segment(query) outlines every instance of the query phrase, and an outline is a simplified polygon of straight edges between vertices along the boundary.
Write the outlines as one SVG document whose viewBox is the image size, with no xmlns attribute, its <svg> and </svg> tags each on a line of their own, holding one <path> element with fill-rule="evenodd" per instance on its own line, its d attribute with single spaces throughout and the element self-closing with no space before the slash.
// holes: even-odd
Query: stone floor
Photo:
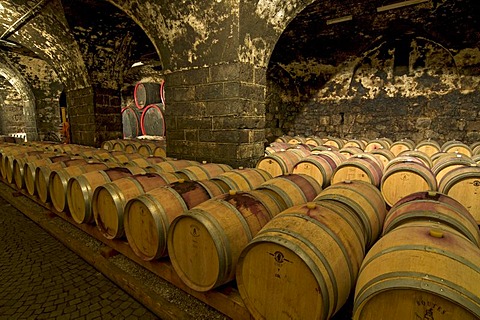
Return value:
<svg viewBox="0 0 480 320">
<path fill-rule="evenodd" d="M 0 319 L 10 320 L 15 319 L 159 319 L 156 316 L 88 264 L 0 197 Z"/>
</svg>

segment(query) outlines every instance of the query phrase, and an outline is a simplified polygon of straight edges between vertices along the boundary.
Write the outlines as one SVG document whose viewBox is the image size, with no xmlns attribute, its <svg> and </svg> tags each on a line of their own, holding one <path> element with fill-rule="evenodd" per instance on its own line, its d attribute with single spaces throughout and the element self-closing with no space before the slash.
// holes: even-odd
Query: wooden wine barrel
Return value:
<svg viewBox="0 0 480 320">
<path fill-rule="evenodd" d="M 200 165 L 200 163 L 196 161 L 190 160 L 167 160 L 167 161 L 154 164 L 150 166 L 145 167 L 146 170 L 150 172 L 175 172 L 188 167 L 196 165 Z"/>
<path fill-rule="evenodd" d="M 288 135 L 284 135 L 280 137 L 277 137 L 275 140 L 275 142 L 282 142 L 287 143 L 294 137 L 292 137 Z"/>
<path fill-rule="evenodd" d="M 8 161 L 9 156 L 24 154 L 28 152 L 32 152 L 40 151 L 34 147 L 30 147 L 15 145 L 12 146 L 4 146 L 0 151 L 0 171 L 2 178 L 6 178 L 7 163 Z"/>
<path fill-rule="evenodd" d="M 418 150 L 406 150 L 397 155 L 400 157 L 403 156 L 409 157 L 413 157 L 417 158 L 423 162 L 428 168 L 432 168 L 433 164 L 432 160 L 431 160 L 430 156 L 423 152 Z"/>
<path fill-rule="evenodd" d="M 325 146 L 329 146 L 334 147 L 338 149 L 344 148 L 343 147 L 346 142 L 344 139 L 339 138 L 329 137 L 324 143 L 323 145 Z"/>
<path fill-rule="evenodd" d="M 161 94 L 161 84 L 157 83 L 143 82 L 139 82 L 135 85 L 134 92 L 134 97 L 135 105 L 138 109 L 142 109 L 147 106 L 151 104 L 158 103 L 162 103 Z"/>
<path fill-rule="evenodd" d="M 203 180 L 201 181 L 180 181 L 169 186 L 156 188 L 128 201 L 124 209 L 125 218 L 125 232 L 129 245 L 137 256 L 146 261 L 150 261 L 167 255 L 167 232 L 173 220 L 188 210 L 211 198 L 224 194 L 225 192 L 220 186 L 210 180 Z"/>
<path fill-rule="evenodd" d="M 52 153 L 46 153 L 42 150 L 33 150 L 35 151 L 30 151 L 23 153 L 16 154 L 10 155 L 6 155 L 4 158 L 4 179 L 6 179 L 8 183 L 14 183 L 13 177 L 15 160 L 20 159 L 25 159 L 25 161 L 31 161 L 36 159 L 40 159 L 44 157 L 52 156 Z"/>
<path fill-rule="evenodd" d="M 126 106 L 121 109 L 122 121 L 123 134 L 123 138 L 134 138 L 141 135 L 140 118 L 140 113 L 137 108 L 130 106 Z"/>
<path fill-rule="evenodd" d="M 31 196 L 35 195 L 36 190 L 35 185 L 36 171 L 37 167 L 51 164 L 57 162 L 66 161 L 72 158 L 67 155 L 59 155 L 56 156 L 45 158 L 35 160 L 24 164 L 23 176 L 25 187 L 27 191 Z"/>
<path fill-rule="evenodd" d="M 287 151 L 285 150 L 291 146 L 287 143 L 283 142 L 272 142 L 270 145 L 265 148 L 265 156 L 268 155 L 273 154 L 277 152 L 283 151 Z"/>
<path fill-rule="evenodd" d="M 270 220 L 270 214 L 263 204 L 247 192 L 232 192 L 222 195 L 204 202 L 176 218 L 172 223 L 168 233 L 167 245 L 170 259 L 175 270 L 184 283 L 192 289 L 203 292 L 217 287 L 234 279 L 236 262 L 241 251 L 258 231 Z"/>
<path fill-rule="evenodd" d="M 219 175 L 233 169 L 229 165 L 216 163 L 204 163 L 206 164 L 196 165 L 190 166 L 179 170 L 175 172 L 179 177 L 188 180 L 204 180 L 211 179 Z"/>
<path fill-rule="evenodd" d="M 107 141 L 102 141 L 101 146 L 100 148 L 102 149 L 109 150 L 113 150 L 113 146 L 115 142 L 115 140 L 105 140 Z"/>
<path fill-rule="evenodd" d="M 346 147 L 344 146 L 343 148 L 339 149 L 339 152 L 344 155 L 347 159 L 356 154 L 360 154 L 364 153 L 363 150 L 357 147 L 352 146 Z"/>
<path fill-rule="evenodd" d="M 337 167 L 342 163 L 346 161 L 347 159 L 344 155 L 337 150 L 333 150 L 329 148 L 329 150 L 317 151 L 311 153 L 313 154 L 324 157 L 327 161 L 330 160 L 334 162 L 335 163 L 335 167 Z"/>
<path fill-rule="evenodd" d="M 287 174 L 292 173 L 294 165 L 303 158 L 300 154 L 292 152 L 284 151 L 282 152 L 277 152 L 273 154 L 264 157 L 259 160 L 256 165 L 256 168 L 264 170 L 271 174 L 272 177 L 275 177 Z"/>
<path fill-rule="evenodd" d="M 125 149 L 125 147 L 128 142 L 126 139 L 119 139 L 114 142 L 112 151 L 124 151 Z"/>
<path fill-rule="evenodd" d="M 24 172 L 25 164 L 40 159 L 45 159 L 56 156 L 52 153 L 43 152 L 40 154 L 36 154 L 31 156 L 21 157 L 15 157 L 13 160 L 13 170 L 11 174 L 12 176 L 12 182 L 16 185 L 18 189 L 22 189 L 25 187 L 24 176 Z M 8 178 L 8 172 L 7 175 Z"/>
<path fill-rule="evenodd" d="M 326 200 L 335 201 L 345 204 L 353 210 L 361 221 L 367 247 L 372 246 L 381 233 L 384 221 L 387 211 L 386 205 L 382 195 L 376 187 L 367 182 L 356 180 L 358 181 L 345 181 L 330 186 L 321 191 L 314 201 L 318 202 Z"/>
<path fill-rule="evenodd" d="M 140 118 L 141 131 L 143 135 L 160 136 L 165 136 L 165 126 L 164 109 L 163 104 L 159 103 L 157 104 L 150 104 L 145 107 L 142 112 L 141 119 Z"/>
<path fill-rule="evenodd" d="M 386 202 L 389 206 L 393 206 L 397 201 L 410 194 L 423 191 L 437 191 L 437 184 L 434 173 L 420 161 L 420 163 L 412 161 L 408 162 L 398 162 L 389 166 L 385 171 L 381 183 L 380 190 Z"/>
<path fill-rule="evenodd" d="M 452 170 L 443 177 L 439 184 L 439 192 L 444 193 L 461 203 L 471 214 L 480 226 L 480 202 L 479 198 L 480 192 L 480 168 L 475 163 L 469 166 L 465 166 Z"/>
<path fill-rule="evenodd" d="M 312 177 L 324 188 L 330 185 L 330 181 L 334 171 L 337 166 L 335 162 L 328 157 L 313 154 L 309 156 L 302 159 L 296 163 L 293 169 L 293 174 L 304 174 Z"/>
<path fill-rule="evenodd" d="M 334 211 L 313 203 L 308 203 L 287 210 L 278 215 L 265 226 L 242 251 L 238 261 L 236 276 L 238 288 L 243 301 L 254 318 L 259 319 L 329 319 L 343 306 L 355 284 L 359 268 L 364 255 L 364 249 L 350 223 Z"/>
<path fill-rule="evenodd" d="M 446 157 L 450 157 L 456 153 L 449 153 L 440 151 L 432 155 L 431 158 L 433 165 L 435 165 L 441 158 Z"/>
<path fill-rule="evenodd" d="M 419 221 L 426 221 L 435 222 L 440 225 L 444 225 L 457 231 L 478 246 L 480 246 L 480 234 L 477 223 L 473 217 L 464 206 L 454 199 L 444 194 L 433 191 L 428 192 L 420 192 L 414 193 L 403 198 L 394 205 L 389 211 L 386 216 L 383 229 L 383 235 L 400 226 L 406 226 Z"/>
<path fill-rule="evenodd" d="M 167 161 L 167 158 L 163 157 L 151 156 L 150 156 L 143 158 L 139 158 L 133 159 L 127 163 L 130 165 L 135 166 L 137 166 L 143 168 L 145 168 L 151 166 L 152 164 L 156 164 L 162 162 Z"/>
<path fill-rule="evenodd" d="M 48 185 L 49 193 L 50 197 L 53 207 L 59 212 L 67 211 L 67 185 L 70 178 L 78 176 L 88 172 L 95 171 L 103 170 L 110 167 L 105 163 L 96 162 L 92 162 L 81 165 L 67 167 L 55 170 L 50 173 Z"/>
<path fill-rule="evenodd" d="M 165 157 L 166 153 L 165 148 L 166 150 L 165 141 L 163 140 L 158 140 L 152 141 L 148 140 L 150 141 L 142 141 L 142 144 L 138 147 L 137 151 L 144 156 L 158 156 Z"/>
<path fill-rule="evenodd" d="M 321 191 L 321 185 L 313 178 L 307 175 L 299 174 L 290 174 L 276 177 L 267 181 L 254 190 L 268 190 L 272 191 L 271 195 L 276 197 L 278 202 L 283 204 L 281 205 L 286 208 L 312 201 Z"/>
<path fill-rule="evenodd" d="M 328 139 L 322 139 L 321 137 L 313 136 L 310 136 L 306 137 L 305 143 L 314 147 L 323 145 L 323 143 Z"/>
<path fill-rule="evenodd" d="M 441 147 L 441 151 L 449 153 L 458 153 L 463 154 L 469 157 L 473 156 L 472 155 L 472 151 L 469 146 L 462 142 L 454 140 L 452 140 L 444 143 Z"/>
<path fill-rule="evenodd" d="M 479 319 L 480 315 L 480 249 L 463 237 L 447 230 L 440 230 L 420 226 L 395 229 L 384 235 L 370 250 L 363 261 L 355 289 L 353 319 L 357 320 L 368 319 L 431 319 L 440 320 L 463 319 Z"/>
<path fill-rule="evenodd" d="M 352 147 L 357 148 L 363 151 L 365 149 L 366 145 L 365 141 L 364 141 L 360 139 L 348 139 L 343 146 L 343 148 L 345 148 Z"/>
<path fill-rule="evenodd" d="M 443 156 L 438 159 L 435 164 L 432 168 L 432 172 L 435 174 L 438 185 L 443 177 L 449 172 L 457 168 L 465 166 L 470 166 L 476 163 L 469 157 L 463 154 L 458 153 L 456 154 L 453 153 L 446 156 Z"/>
<path fill-rule="evenodd" d="M 480 154 L 478 155 L 476 155 L 472 156 L 472 160 L 479 165 L 480 165 Z"/>
<path fill-rule="evenodd" d="M 296 153 L 302 158 L 307 156 L 311 154 L 311 148 L 309 145 L 303 144 L 295 144 L 297 145 L 292 145 L 285 150 L 288 152 L 292 152 Z"/>
<path fill-rule="evenodd" d="M 312 148 L 311 152 L 314 153 L 316 153 L 324 151 L 337 151 L 340 149 L 338 148 L 333 146 L 321 145 L 320 146 L 316 146 Z"/>
<path fill-rule="evenodd" d="M 110 182 L 97 187 L 94 191 L 92 198 L 92 207 L 95 221 L 98 228 L 103 235 L 108 239 L 116 239 L 124 236 L 124 210 L 126 203 L 130 200 L 155 188 L 169 184 L 178 181 L 178 177 L 174 174 L 170 173 L 147 173 L 143 174 L 137 174 Z"/>
<path fill-rule="evenodd" d="M 379 164 L 379 162 L 375 157 L 375 160 L 362 154 L 361 154 L 356 157 L 352 157 L 348 159 L 337 167 L 334 172 L 331 179 L 331 184 L 333 184 L 347 180 L 358 180 L 368 182 L 375 186 L 379 186 L 382 178 L 382 169 Z"/>
<path fill-rule="evenodd" d="M 385 168 L 386 164 L 390 161 L 395 158 L 395 156 L 389 149 L 385 149 L 382 148 L 378 149 L 374 149 L 366 154 L 371 154 L 373 155 L 383 163 L 383 168 Z"/>
<path fill-rule="evenodd" d="M 299 135 L 295 135 L 287 142 L 290 144 L 296 145 L 297 144 L 305 144 L 306 142 L 306 137 Z"/>
<path fill-rule="evenodd" d="M 94 192 L 97 187 L 102 185 L 134 174 L 145 173 L 143 169 L 136 167 L 116 167 L 103 170 L 88 172 L 76 177 L 69 179 L 67 186 L 67 202 L 70 213 L 74 221 L 79 224 L 86 223 L 90 223 L 94 221 L 92 206 L 92 197 Z"/>
<path fill-rule="evenodd" d="M 472 151 L 472 157 L 478 155 L 480 155 L 480 141 L 477 142 L 472 144 L 470 147 Z"/>
<path fill-rule="evenodd" d="M 394 143 L 390 141 L 392 140 L 388 140 L 380 138 L 381 139 L 375 139 L 368 141 L 364 149 L 365 152 L 370 152 L 377 149 L 387 149 L 389 150 L 392 143 Z"/>
<path fill-rule="evenodd" d="M 434 154 L 440 151 L 441 151 L 441 147 L 439 143 L 438 142 L 433 140 L 427 139 L 428 140 L 423 140 L 416 144 L 415 149 L 424 153 L 431 157 Z"/>
<path fill-rule="evenodd" d="M 231 170 L 221 174 L 211 179 L 218 184 L 222 185 L 223 190 L 227 190 L 247 191 L 255 189 L 263 183 L 273 178 L 270 173 L 264 170 L 256 168 L 241 168 L 239 169 Z"/>
<path fill-rule="evenodd" d="M 120 164 L 126 164 L 130 161 L 134 159 L 141 158 L 143 158 L 143 156 L 137 153 L 133 153 L 122 152 L 118 153 L 113 153 L 112 156 L 112 161 L 115 161 Z"/>
<path fill-rule="evenodd" d="M 50 198 L 48 186 L 49 180 L 50 175 L 53 170 L 57 170 L 63 168 L 74 166 L 81 166 L 86 164 L 87 160 L 81 158 L 77 159 L 72 158 L 68 160 L 57 162 L 37 167 L 35 171 L 35 187 L 36 193 L 39 199 L 44 203 L 49 202 Z"/>
<path fill-rule="evenodd" d="M 124 151 L 127 153 L 140 153 L 138 152 L 138 148 L 142 145 L 142 142 L 137 140 L 132 140 L 134 139 L 130 140 L 125 144 Z M 148 155 L 141 154 L 143 157 L 148 156 Z"/>
<path fill-rule="evenodd" d="M 415 146 L 415 144 L 412 140 L 408 139 L 402 139 L 397 141 L 396 141 L 390 146 L 390 150 L 393 154 L 397 156 L 402 152 L 409 150 L 414 150 Z"/>
</svg>

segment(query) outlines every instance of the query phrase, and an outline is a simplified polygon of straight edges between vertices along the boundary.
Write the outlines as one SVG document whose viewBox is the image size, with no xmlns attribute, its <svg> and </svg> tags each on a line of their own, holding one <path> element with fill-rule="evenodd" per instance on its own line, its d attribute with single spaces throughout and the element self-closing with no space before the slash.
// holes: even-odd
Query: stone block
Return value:
<svg viewBox="0 0 480 320">
<path fill-rule="evenodd" d="M 243 108 L 243 102 L 237 99 L 229 99 L 227 100 L 207 101 L 205 105 L 206 107 L 206 114 L 215 116 L 220 115 L 227 115 L 231 116 L 234 115 L 238 115 L 242 112 Z"/>
<path fill-rule="evenodd" d="M 246 99 L 257 101 L 261 101 L 261 102 L 265 101 L 266 93 L 266 87 L 261 85 L 242 83 L 241 84 L 240 91 L 240 95 Z"/>
<path fill-rule="evenodd" d="M 199 141 L 203 142 L 224 143 L 234 143 L 232 144 L 248 143 L 250 140 L 250 130 L 199 130 Z"/>
<path fill-rule="evenodd" d="M 195 99 L 195 87 L 193 86 L 183 86 L 181 87 L 172 87 L 166 91 L 166 96 L 168 96 L 168 99 L 169 103 L 175 102 L 179 102 L 194 101 Z"/>
<path fill-rule="evenodd" d="M 419 118 L 417 118 L 415 127 L 419 129 L 426 129 L 430 127 L 432 122 L 432 120 L 431 118 L 421 117 Z"/>
<path fill-rule="evenodd" d="M 225 82 L 224 85 L 224 97 L 227 98 L 233 98 L 242 97 L 241 87 L 240 82 Z"/>
<path fill-rule="evenodd" d="M 242 80 L 240 75 L 241 65 L 237 63 L 230 63 L 226 64 L 221 64 L 210 67 L 210 81 L 212 82 L 235 81 Z"/>
<path fill-rule="evenodd" d="M 191 102 L 175 103 L 170 103 L 166 110 L 165 117 L 167 118 L 171 116 L 206 116 L 206 102 L 199 102 L 189 101 Z"/>
<path fill-rule="evenodd" d="M 224 129 L 263 129 L 265 126 L 265 117 L 232 117 L 213 117 L 213 129 L 217 130 Z"/>
<path fill-rule="evenodd" d="M 209 82 L 209 68 L 201 68 L 199 69 L 183 70 L 166 75 L 166 84 L 171 87 L 181 86 L 186 85 L 190 85 L 205 84 Z"/>
<path fill-rule="evenodd" d="M 195 86 L 195 100 L 199 101 L 203 101 L 219 99 L 223 99 L 224 97 L 224 88 L 223 83 L 212 83 L 214 84 L 199 85 Z"/>
<path fill-rule="evenodd" d="M 212 118 L 210 117 L 194 117 L 188 116 L 180 117 L 181 116 L 177 117 L 177 128 L 178 130 L 189 129 L 204 129 L 208 130 L 212 129 Z"/>
</svg>

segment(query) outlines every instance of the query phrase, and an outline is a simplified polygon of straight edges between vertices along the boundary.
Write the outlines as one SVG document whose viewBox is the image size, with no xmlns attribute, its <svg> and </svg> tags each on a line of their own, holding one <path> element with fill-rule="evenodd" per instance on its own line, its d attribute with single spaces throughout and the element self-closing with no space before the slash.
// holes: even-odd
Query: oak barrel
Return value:
<svg viewBox="0 0 480 320">
<path fill-rule="evenodd" d="M 362 222 L 362 229 L 365 236 L 365 240 L 367 247 L 371 247 L 381 234 L 385 217 L 387 213 L 387 208 L 382 195 L 378 189 L 370 183 L 358 180 L 352 181 L 347 180 L 330 186 L 321 191 L 319 195 L 313 200 L 316 202 L 327 200 L 339 202 L 351 208 Z"/>
<path fill-rule="evenodd" d="M 332 159 L 317 154 L 313 154 L 302 159 L 296 163 L 293 169 L 293 174 L 304 174 L 312 177 L 324 188 L 330 185 L 330 181 L 334 171 L 338 165 L 333 161 L 328 161 Z"/>
<path fill-rule="evenodd" d="M 443 177 L 439 184 L 439 191 L 446 194 L 461 203 L 471 214 L 480 226 L 480 167 L 475 164 L 469 166 L 465 166 L 452 170 Z"/>
<path fill-rule="evenodd" d="M 271 174 L 272 177 L 276 177 L 282 175 L 292 173 L 293 168 L 296 163 L 304 157 L 300 154 L 293 152 L 285 151 L 281 151 L 266 156 L 260 159 L 256 164 L 256 168 L 264 170 Z"/>
<path fill-rule="evenodd" d="M 237 285 L 241 296 L 247 308 L 255 319 L 329 319 L 343 306 L 355 284 L 359 268 L 364 255 L 364 248 L 356 235 L 354 228 L 350 223 L 332 209 L 311 203 L 290 208 L 273 218 L 252 240 L 244 249 L 239 257 L 236 274 Z"/>
<path fill-rule="evenodd" d="M 480 319 L 480 249 L 463 237 L 446 229 L 436 229 L 425 226 L 413 226 L 411 227 L 394 229 L 383 236 L 370 250 L 363 261 L 355 289 L 353 319 L 357 320 L 370 319 L 390 319 L 394 320 L 415 319 L 433 319 L 437 320 L 468 319 Z"/>
<path fill-rule="evenodd" d="M 67 201 L 69 210 L 73 220 L 79 224 L 86 223 L 90 223 L 94 221 L 92 206 L 92 195 L 97 187 L 112 181 L 133 175 L 133 174 L 145 172 L 143 169 L 136 167 L 116 167 L 113 168 L 85 173 L 79 176 L 70 178 L 67 185 Z"/>
<path fill-rule="evenodd" d="M 196 291 L 208 291 L 234 279 L 237 260 L 241 251 L 253 237 L 270 219 L 270 214 L 263 204 L 248 192 L 239 192 L 231 191 L 231 192 L 206 201 L 176 218 L 172 223 L 168 233 L 167 245 L 170 259 L 175 270 L 185 284 Z"/>
<path fill-rule="evenodd" d="M 437 184 L 434 173 L 422 163 L 424 162 L 419 163 L 414 161 L 408 161 L 406 162 L 398 162 L 391 165 L 386 169 L 383 175 L 380 188 L 382 194 L 386 202 L 389 206 L 393 206 L 400 199 L 412 193 L 423 191 L 437 191 Z"/>
<path fill-rule="evenodd" d="M 480 246 L 480 233 L 476 222 L 473 217 L 465 207 L 457 201 L 449 196 L 435 191 L 428 191 L 414 193 L 407 196 L 398 201 L 389 211 L 386 216 L 383 229 L 383 235 L 400 226 L 406 226 L 419 221 L 425 221 L 434 222 L 440 225 L 447 226 L 457 231 L 478 246 Z"/>
<path fill-rule="evenodd" d="M 108 239 L 114 239 L 124 237 L 124 210 L 126 203 L 130 200 L 155 188 L 169 184 L 178 181 L 178 177 L 172 173 L 146 173 L 144 174 L 137 174 L 122 178 L 116 180 L 99 186 L 95 189 L 92 198 L 92 209 L 97 227 L 104 236 Z"/>
</svg>

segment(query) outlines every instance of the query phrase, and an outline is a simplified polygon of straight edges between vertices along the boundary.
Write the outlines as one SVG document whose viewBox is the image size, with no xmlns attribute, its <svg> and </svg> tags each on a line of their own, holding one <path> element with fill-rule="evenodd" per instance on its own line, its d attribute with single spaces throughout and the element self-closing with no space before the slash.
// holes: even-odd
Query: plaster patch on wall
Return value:
<svg viewBox="0 0 480 320">
<path fill-rule="evenodd" d="M 259 37 L 255 38 L 251 38 L 251 34 L 247 34 L 244 40 L 244 44 L 241 46 L 239 54 L 239 59 L 241 62 L 250 63 L 263 67 L 267 66 L 268 60 L 267 62 L 268 57 L 267 53 L 270 52 L 267 41 L 264 39 Z"/>
<path fill-rule="evenodd" d="M 275 31 L 279 32 L 283 31 L 287 23 L 295 16 L 297 7 L 298 7 L 298 2 L 293 1 L 275 0 L 259 0 L 256 7 L 255 12 L 260 18 L 266 21 L 273 27 Z"/>
<path fill-rule="evenodd" d="M 478 65 L 480 64 L 480 49 L 478 48 L 467 48 L 458 52 L 454 57 L 456 65 L 463 68 Z"/>
</svg>

